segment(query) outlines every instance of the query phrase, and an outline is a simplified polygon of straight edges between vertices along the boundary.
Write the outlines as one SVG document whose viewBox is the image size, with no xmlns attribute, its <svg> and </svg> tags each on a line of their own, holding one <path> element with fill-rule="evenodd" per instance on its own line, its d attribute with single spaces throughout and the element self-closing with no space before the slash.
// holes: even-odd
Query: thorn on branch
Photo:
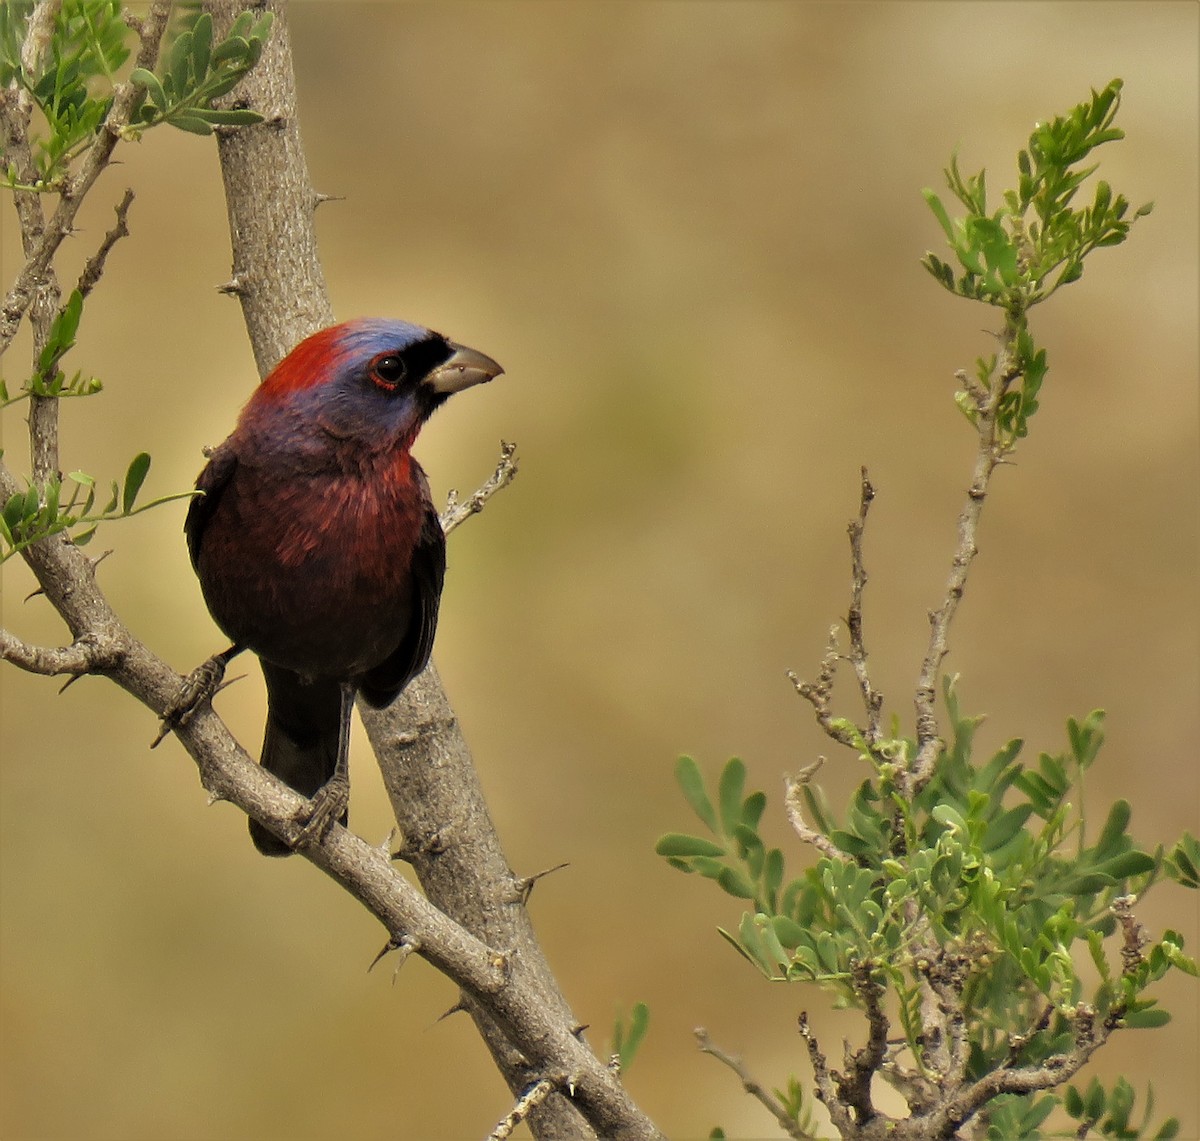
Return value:
<svg viewBox="0 0 1200 1141">
<path fill-rule="evenodd" d="M 392 980 L 393 986 L 401 969 L 410 955 L 421 950 L 420 940 L 406 934 L 398 936 L 391 936 L 366 969 L 368 974 L 389 952 L 395 951 L 399 953 Z"/>
<path fill-rule="evenodd" d="M 536 882 L 541 879 L 555 872 L 570 867 L 569 862 L 563 862 L 529 876 L 516 878 L 513 885 L 515 891 L 514 902 L 519 902 L 523 905 L 527 903 Z"/>
<path fill-rule="evenodd" d="M 468 1009 L 461 999 L 440 1015 L 436 1021 L 440 1023 L 457 1013 L 465 1013 Z"/>
</svg>

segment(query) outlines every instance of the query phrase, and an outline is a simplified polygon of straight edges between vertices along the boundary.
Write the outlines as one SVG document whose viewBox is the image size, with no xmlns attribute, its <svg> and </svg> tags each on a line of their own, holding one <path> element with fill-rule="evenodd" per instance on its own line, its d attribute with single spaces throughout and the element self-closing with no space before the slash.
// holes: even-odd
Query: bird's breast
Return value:
<svg viewBox="0 0 1200 1141">
<path fill-rule="evenodd" d="M 350 473 L 278 480 L 254 478 L 255 472 L 240 470 L 223 496 L 205 532 L 198 568 L 206 599 L 215 618 L 229 636 L 277 664 L 311 676 L 354 676 L 382 662 L 401 641 L 412 617 L 411 561 L 427 507 L 426 493 L 416 481 L 392 478 L 366 479 Z"/>
</svg>

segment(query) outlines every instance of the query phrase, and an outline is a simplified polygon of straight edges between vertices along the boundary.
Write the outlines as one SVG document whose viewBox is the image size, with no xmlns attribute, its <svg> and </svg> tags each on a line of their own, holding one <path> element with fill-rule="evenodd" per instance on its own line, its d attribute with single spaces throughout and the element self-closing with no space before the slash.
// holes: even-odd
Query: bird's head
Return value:
<svg viewBox="0 0 1200 1141">
<path fill-rule="evenodd" d="M 335 438 L 386 450 L 411 444 L 422 424 L 454 393 L 492 379 L 504 372 L 499 364 L 482 353 L 453 342 L 429 329 L 397 320 L 360 318 L 319 331 L 298 344 L 262 382 L 245 410 L 252 419 L 285 417 L 292 425 L 307 425 Z"/>
</svg>

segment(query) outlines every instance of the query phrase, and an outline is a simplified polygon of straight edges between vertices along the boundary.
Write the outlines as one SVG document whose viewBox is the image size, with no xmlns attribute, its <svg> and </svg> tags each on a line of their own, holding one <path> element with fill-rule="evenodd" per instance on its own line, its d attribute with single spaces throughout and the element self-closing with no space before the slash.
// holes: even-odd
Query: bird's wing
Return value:
<svg viewBox="0 0 1200 1141">
<path fill-rule="evenodd" d="M 412 555 L 411 571 L 412 591 L 412 616 L 401 643 L 385 661 L 365 674 L 360 683 L 360 692 L 366 701 L 378 709 L 387 705 L 425 668 L 431 655 L 446 567 L 445 538 L 437 513 L 426 493 L 421 531 Z"/>
<path fill-rule="evenodd" d="M 212 452 L 208 463 L 197 478 L 196 488 L 205 494 L 195 496 L 191 499 L 184 526 L 190 556 L 194 569 L 197 565 L 204 531 L 215 510 L 222 493 L 229 483 L 237 466 L 236 454 L 227 444 L 223 444 Z"/>
</svg>

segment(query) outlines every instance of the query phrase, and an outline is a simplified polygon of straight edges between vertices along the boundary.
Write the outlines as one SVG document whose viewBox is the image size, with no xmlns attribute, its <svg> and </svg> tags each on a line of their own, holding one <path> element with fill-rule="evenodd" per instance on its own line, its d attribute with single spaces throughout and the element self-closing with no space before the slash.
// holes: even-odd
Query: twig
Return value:
<svg viewBox="0 0 1200 1141">
<path fill-rule="evenodd" d="M 105 671 L 118 664 L 122 657 L 120 645 L 108 642 L 95 634 L 86 633 L 69 646 L 52 648 L 36 646 L 26 643 L 6 629 L 0 628 L 0 660 L 7 661 L 27 672 L 47 676 L 67 674 L 76 675 Z"/>
<path fill-rule="evenodd" d="M 467 519 L 483 510 L 488 500 L 512 481 L 517 473 L 516 444 L 502 440 L 500 460 L 493 474 L 470 496 L 464 501 L 459 501 L 456 490 L 449 491 L 446 507 L 439 517 L 444 533 L 448 535 Z"/>
<path fill-rule="evenodd" d="M 798 694 L 812 705 L 819 725 L 831 739 L 852 748 L 858 747 L 858 740 L 855 730 L 847 721 L 833 717 L 830 708 L 830 698 L 837 665 L 841 657 L 838 645 L 837 630 L 835 625 L 830 630 L 826 651 L 815 683 L 804 682 L 795 672 L 789 670 L 787 674 Z"/>
<path fill-rule="evenodd" d="M 830 838 L 808 825 L 804 818 L 801 806 L 803 794 L 802 789 L 809 783 L 825 759 L 820 757 L 817 762 L 807 767 L 794 777 L 789 775 L 784 777 L 785 789 L 785 811 L 789 822 L 793 830 L 802 842 L 808 843 L 830 858 L 845 861 L 848 857 Z"/>
<path fill-rule="evenodd" d="M 21 67 L 25 74 L 31 77 L 37 74 L 39 61 L 50 43 L 55 20 L 61 7 L 62 0 L 38 0 L 29 18 L 25 40 L 21 52 Z"/>
<path fill-rule="evenodd" d="M 877 1116 L 871 1097 L 871 1083 L 874 1076 L 882 1068 L 886 1053 L 889 1023 L 882 1006 L 882 1000 L 886 992 L 884 985 L 873 978 L 870 963 L 858 962 L 853 965 L 851 975 L 852 985 L 864 1008 L 868 1022 L 868 1040 L 863 1048 L 851 1054 L 847 1048 L 847 1074 L 833 1075 L 842 1103 L 852 1109 L 859 1125 L 865 1125 Z"/>
<path fill-rule="evenodd" d="M 843 1138 L 853 1138 L 856 1128 L 847 1107 L 843 1105 L 837 1095 L 829 1069 L 827 1060 L 810 1028 L 806 1012 L 802 1011 L 798 1017 L 798 1030 L 805 1042 L 813 1072 L 816 1096 L 825 1106 L 834 1127 Z"/>
<path fill-rule="evenodd" d="M 75 287 L 83 297 L 87 296 L 98 282 L 103 273 L 108 254 L 121 238 L 129 235 L 127 224 L 127 215 L 135 196 L 133 190 L 127 188 L 121 200 L 114 209 L 117 219 L 116 225 L 108 231 L 96 252 L 87 262 Z"/>
<path fill-rule="evenodd" d="M 703 1052 L 712 1056 L 733 1071 L 740 1080 L 745 1091 L 759 1101 L 772 1115 L 788 1136 L 799 1141 L 815 1141 L 813 1135 L 804 1130 L 775 1096 L 750 1075 L 739 1058 L 734 1057 L 713 1044 L 706 1029 L 698 1026 L 694 1031 L 698 1047 Z"/>
<path fill-rule="evenodd" d="M 568 1083 L 542 1078 L 529 1087 L 518 1099 L 513 1107 L 488 1136 L 487 1141 L 506 1141 L 531 1112 L 544 1102 L 556 1089 Z"/>
<path fill-rule="evenodd" d="M 929 1051 L 930 1066 L 939 1074 L 942 1091 L 951 1091 L 962 1085 L 968 1061 L 968 1044 L 966 1036 L 966 1018 L 962 1002 L 962 995 L 972 964 L 972 957 L 967 950 L 938 947 L 930 942 L 916 961 L 918 972 L 936 1000 L 922 1001 L 923 1028 L 928 1038 L 932 1026 L 937 1040 Z"/>
<path fill-rule="evenodd" d="M 986 401 L 979 400 L 977 389 L 970 389 L 978 410 L 975 421 L 979 441 L 970 485 L 957 524 L 957 539 L 944 599 L 929 615 L 930 639 L 920 670 L 914 700 L 916 716 L 917 752 L 908 771 L 902 775 L 899 782 L 903 795 L 914 796 L 928 783 L 943 746 L 934 709 L 941 666 L 948 652 L 948 632 L 964 592 L 970 567 L 978 552 L 977 539 L 980 516 L 989 490 L 992 475 L 1007 453 L 1009 447 L 997 435 L 997 415 L 1001 399 L 1021 374 L 1016 355 L 1017 326 L 1011 314 L 1007 319 L 997 376 Z"/>
<path fill-rule="evenodd" d="M 1114 899 L 1110 907 L 1122 930 L 1122 953 L 1123 975 L 1131 976 L 1144 961 L 1143 951 L 1149 940 L 1142 925 L 1135 917 L 1132 910 L 1136 897 L 1132 895 L 1124 895 Z"/>
<path fill-rule="evenodd" d="M 876 493 L 869 480 L 865 465 L 861 470 L 861 488 L 859 514 L 848 526 L 852 560 L 852 581 L 851 602 L 847 617 L 850 640 L 849 658 L 855 672 L 866 711 L 868 721 L 863 735 L 869 747 L 874 750 L 880 738 L 880 725 L 883 696 L 875 690 L 870 679 L 867 653 L 863 630 L 863 595 L 868 579 L 865 567 L 862 545 L 868 511 Z"/>
</svg>

